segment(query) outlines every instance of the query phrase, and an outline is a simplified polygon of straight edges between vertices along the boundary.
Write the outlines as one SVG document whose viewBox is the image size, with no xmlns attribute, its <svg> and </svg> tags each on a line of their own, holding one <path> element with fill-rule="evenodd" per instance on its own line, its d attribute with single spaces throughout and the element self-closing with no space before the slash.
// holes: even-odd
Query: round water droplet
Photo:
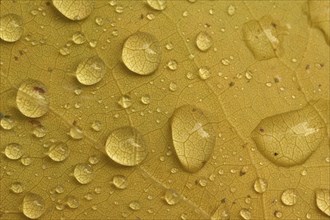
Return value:
<svg viewBox="0 0 330 220">
<path fill-rule="evenodd" d="M 121 127 L 121 128 L 114 130 L 109 136 L 106 142 L 105 149 L 108 156 L 114 161 L 122 165 L 129 166 L 134 166 L 140 164 L 146 158 L 147 154 L 147 149 L 141 133 L 134 128 L 130 127 Z"/>
<path fill-rule="evenodd" d="M 139 202 L 137 201 L 134 201 L 130 202 L 129 206 L 132 210 L 136 211 L 142 208 L 141 207 L 141 206 Z"/>
<path fill-rule="evenodd" d="M 23 187 L 22 183 L 18 182 L 15 182 L 11 184 L 10 189 L 12 192 L 18 194 L 23 192 L 24 191 L 24 187 Z"/>
<path fill-rule="evenodd" d="M 198 72 L 201 79 L 205 80 L 209 78 L 211 75 L 208 67 L 203 67 L 199 68 Z"/>
<path fill-rule="evenodd" d="M 43 215 L 46 209 L 46 207 L 44 199 L 39 195 L 33 193 L 29 193 L 24 197 L 22 207 L 23 214 L 27 217 L 31 219 L 36 219 Z"/>
<path fill-rule="evenodd" d="M 171 60 L 167 63 L 167 67 L 171 70 L 173 71 L 177 69 L 178 63 L 177 65 L 177 61 L 173 60 Z"/>
<path fill-rule="evenodd" d="M 148 33 L 142 32 L 137 32 L 128 37 L 124 44 L 122 52 L 122 60 L 126 67 L 133 72 L 142 75 L 148 75 L 154 72 L 158 67 L 160 63 L 161 59 L 161 49 L 158 40 L 152 35 Z"/>
<path fill-rule="evenodd" d="M 295 204 L 296 204 L 297 198 L 296 191 L 293 189 L 287 189 L 289 190 L 285 190 L 282 194 L 281 197 L 281 201 L 286 205 L 291 206 Z"/>
<path fill-rule="evenodd" d="M 247 209 L 241 209 L 240 212 L 240 216 L 245 220 L 250 220 L 251 218 L 251 212 Z"/>
<path fill-rule="evenodd" d="M 75 44 L 79 45 L 82 44 L 86 42 L 86 39 L 84 34 L 80 32 L 77 32 L 72 35 L 72 40 Z"/>
<path fill-rule="evenodd" d="M 14 42 L 20 39 L 23 33 L 23 21 L 21 17 L 15 14 L 7 14 L 0 17 L 0 39 L 1 39 L 7 42 Z"/>
<path fill-rule="evenodd" d="M 227 10 L 228 15 L 233 16 L 235 14 L 235 10 L 236 10 L 235 6 L 231 5 L 230 5 Z"/>
<path fill-rule="evenodd" d="M 122 175 L 115 175 L 112 180 L 112 182 L 115 187 L 119 189 L 126 189 L 128 185 L 128 182 L 126 177 Z"/>
<path fill-rule="evenodd" d="M 251 135 L 253 140 L 254 140 L 259 151 L 268 159 L 277 165 L 282 166 L 292 166 L 304 163 L 319 146 L 322 141 L 326 136 L 326 126 L 323 121 L 323 120 L 312 106 L 309 105 L 301 109 L 265 118 L 259 124 L 254 130 Z"/>
<path fill-rule="evenodd" d="M 206 116 L 203 111 L 191 105 L 184 105 L 175 110 L 172 117 L 171 122 L 173 145 L 177 156 L 180 162 L 185 169 L 190 172 L 196 172 L 202 168 L 211 156 L 215 144 L 216 134 L 212 125 L 209 120 Z"/>
<path fill-rule="evenodd" d="M 35 137 L 40 138 L 44 137 L 47 133 L 47 130 L 44 126 L 40 125 L 36 127 L 35 127 L 32 132 Z"/>
<path fill-rule="evenodd" d="M 99 163 L 100 159 L 100 157 L 96 155 L 91 155 L 93 156 L 90 156 L 88 160 L 90 164 L 94 165 L 98 163 Z"/>
<path fill-rule="evenodd" d="M 202 51 L 206 51 L 212 46 L 213 42 L 212 38 L 207 32 L 203 31 L 199 33 L 196 38 L 196 46 Z"/>
<path fill-rule="evenodd" d="M 166 190 L 164 198 L 167 203 L 167 204 L 172 205 L 174 205 L 178 203 L 181 199 L 179 195 L 176 191 L 172 189 L 167 189 L 169 190 Z"/>
<path fill-rule="evenodd" d="M 73 196 L 68 196 L 67 199 L 66 203 L 69 208 L 75 209 L 79 207 L 79 202 L 77 198 Z"/>
<path fill-rule="evenodd" d="M 16 121 L 10 117 L 8 116 L 3 116 L 5 117 L 1 118 L 0 124 L 2 128 L 6 130 L 10 130 L 14 127 L 16 126 Z"/>
<path fill-rule="evenodd" d="M 58 162 L 63 161 L 69 156 L 70 152 L 70 151 L 66 143 L 59 141 L 58 142 L 52 143 L 49 149 L 48 154 L 49 158 L 50 158 L 54 161 Z"/>
<path fill-rule="evenodd" d="M 93 130 L 98 132 L 99 131 L 102 129 L 102 123 L 99 121 L 97 120 L 93 122 L 91 126 L 91 127 Z"/>
<path fill-rule="evenodd" d="M 132 105 L 132 101 L 130 96 L 126 95 L 122 96 L 119 100 L 118 103 L 121 107 L 125 109 L 130 107 Z"/>
<path fill-rule="evenodd" d="M 327 215 L 330 216 L 330 193 L 329 189 L 319 189 L 315 191 L 316 199 L 316 204 L 319 209 L 320 210 Z"/>
<path fill-rule="evenodd" d="M 198 184 L 203 187 L 207 186 L 207 180 L 205 179 L 200 179 L 199 181 L 198 179 Z"/>
<path fill-rule="evenodd" d="M 75 166 L 74 172 L 73 174 L 77 181 L 82 184 L 87 184 L 92 181 L 93 177 L 94 177 L 93 173 L 93 169 L 91 165 L 86 163 L 80 163 Z"/>
<path fill-rule="evenodd" d="M 281 213 L 283 212 L 277 211 L 274 212 L 275 217 L 280 218 L 282 218 L 283 214 Z"/>
<path fill-rule="evenodd" d="M 93 85 L 99 82 L 104 76 L 106 71 L 106 67 L 104 62 L 101 58 L 97 56 L 94 56 L 83 60 L 78 66 L 76 71 L 76 75 L 77 79 L 81 84 L 86 85 Z"/>
<path fill-rule="evenodd" d="M 254 186 L 254 188 L 256 192 L 260 193 L 264 193 L 267 189 L 268 185 L 266 180 L 261 178 L 259 178 L 255 181 Z"/>
<path fill-rule="evenodd" d="M 93 1 L 87 0 L 78 0 L 80 1 L 74 0 L 52 0 L 54 7 L 63 15 L 71 20 L 81 20 L 87 18 L 91 13 L 93 9 Z"/>
<path fill-rule="evenodd" d="M 23 149 L 21 145 L 17 143 L 12 143 L 8 144 L 5 148 L 5 151 L 4 152 L 7 158 L 9 159 L 16 160 L 22 157 L 23 153 Z"/>
<path fill-rule="evenodd" d="M 74 139 L 78 140 L 83 138 L 84 136 L 82 129 L 78 126 L 77 125 L 73 125 L 70 129 L 69 135 Z"/>
<path fill-rule="evenodd" d="M 150 96 L 149 95 L 145 95 L 141 97 L 141 102 L 146 105 L 150 104 Z"/>
<path fill-rule="evenodd" d="M 148 5 L 152 8 L 156 10 L 157 10 L 161 11 L 165 9 L 167 4 L 166 0 L 147 0 Z"/>
<path fill-rule="evenodd" d="M 28 166 L 32 163 L 32 159 L 29 157 L 22 157 L 20 161 L 21 161 L 21 164 L 25 165 L 23 166 Z"/>
</svg>

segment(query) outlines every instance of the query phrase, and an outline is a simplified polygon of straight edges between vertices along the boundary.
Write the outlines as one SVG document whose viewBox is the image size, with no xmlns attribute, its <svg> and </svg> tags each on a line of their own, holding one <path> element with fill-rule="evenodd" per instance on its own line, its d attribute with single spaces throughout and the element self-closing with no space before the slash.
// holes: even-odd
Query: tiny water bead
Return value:
<svg viewBox="0 0 330 220">
<path fill-rule="evenodd" d="M 16 126 L 16 121 L 12 118 L 9 116 L 5 116 L 1 118 L 0 123 L 1 127 L 6 130 L 10 130 Z"/>
<path fill-rule="evenodd" d="M 179 194 L 174 190 L 173 189 L 169 189 L 167 190 L 166 190 L 164 198 L 167 204 L 170 205 L 174 205 L 178 203 L 181 199 Z"/>
<path fill-rule="evenodd" d="M 87 0 L 78 0 L 80 1 L 74 0 L 52 0 L 54 7 L 62 14 L 66 17 L 71 20 L 81 20 L 86 18 L 90 15 L 93 10 L 93 1 Z"/>
<path fill-rule="evenodd" d="M 7 14 L 0 17 L 0 39 L 1 39 L 7 42 L 13 42 L 18 41 L 21 37 L 23 33 L 24 30 L 23 25 L 23 21 L 21 16 L 14 14 Z"/>
<path fill-rule="evenodd" d="M 268 184 L 266 180 L 262 178 L 258 178 L 258 180 L 257 178 L 254 184 L 254 190 L 259 193 L 263 193 L 267 190 L 268 186 Z"/>
<path fill-rule="evenodd" d="M 159 66 L 161 59 L 161 50 L 159 42 L 153 35 L 148 33 L 142 32 L 136 32 L 128 37 L 123 46 L 122 53 L 122 60 L 126 67 L 133 72 L 140 75 L 148 75 L 154 72 Z"/>
<path fill-rule="evenodd" d="M 16 99 L 16 104 L 20 112 L 24 115 L 31 118 L 36 118 L 40 117 L 44 115 L 48 112 L 49 108 L 49 99 L 47 89 L 45 85 L 41 82 L 37 80 L 30 79 L 26 79 L 20 86 L 17 92 Z"/>
<path fill-rule="evenodd" d="M 286 205 L 291 206 L 295 204 L 296 204 L 297 200 L 297 198 L 296 191 L 293 189 L 287 189 L 289 190 L 285 190 L 282 194 L 281 197 L 281 201 Z"/>
<path fill-rule="evenodd" d="M 330 190 L 328 189 L 319 189 L 315 191 L 316 204 L 319 210 L 320 210 L 328 216 L 330 216 Z"/>
<path fill-rule="evenodd" d="M 30 219 L 36 219 L 42 216 L 44 213 L 46 209 L 46 205 L 44 200 L 40 195 L 33 193 L 28 193 L 24 198 L 23 200 L 22 207 L 23 214 Z"/>
<path fill-rule="evenodd" d="M 8 144 L 5 148 L 4 154 L 5 154 L 8 159 L 15 160 L 20 159 L 23 155 L 23 149 L 21 145 L 17 143 L 12 143 Z"/>
<path fill-rule="evenodd" d="M 93 85 L 101 81 L 103 78 L 106 72 L 106 66 L 104 62 L 101 58 L 97 56 L 93 56 L 85 59 L 79 64 L 76 71 L 76 75 L 77 79 L 81 84 L 86 85 Z"/>
<path fill-rule="evenodd" d="M 81 32 L 75 32 L 72 36 L 72 40 L 75 44 L 79 45 L 84 43 L 86 42 L 86 38 L 84 34 Z"/>
<path fill-rule="evenodd" d="M 82 184 L 87 184 L 91 182 L 94 176 L 93 173 L 93 168 L 90 164 L 84 163 L 79 163 L 81 164 L 77 164 L 74 169 L 74 173 L 73 174 L 77 181 Z"/>
<path fill-rule="evenodd" d="M 146 159 L 148 153 L 147 148 L 142 135 L 139 131 L 132 127 L 122 127 L 115 130 L 110 134 L 106 142 L 105 146 L 105 150 L 107 154 L 111 159 L 119 164 L 126 166 L 134 166 L 139 164 Z"/>
<path fill-rule="evenodd" d="M 185 105 L 176 109 L 173 114 L 171 119 L 171 123 L 172 137 L 174 149 L 178 158 L 184 169 L 190 172 L 196 172 L 202 168 L 206 163 L 212 155 L 215 142 L 216 133 L 213 127 L 208 118 L 203 111 L 194 106 L 190 105 Z"/>
<path fill-rule="evenodd" d="M 167 0 L 147 0 L 148 5 L 152 8 L 156 10 L 161 11 L 165 9 L 167 5 Z"/>
<path fill-rule="evenodd" d="M 112 180 L 112 184 L 118 189 L 126 189 L 128 185 L 128 182 L 126 177 L 122 175 L 115 175 Z"/>
<path fill-rule="evenodd" d="M 49 149 L 48 154 L 49 158 L 53 160 L 53 161 L 60 162 L 66 159 L 69 155 L 70 151 L 66 143 L 62 142 L 63 141 L 60 141 L 52 143 Z"/>
<path fill-rule="evenodd" d="M 213 42 L 212 38 L 207 32 L 203 31 L 199 33 L 196 38 L 196 46 L 197 46 L 199 50 L 204 51 L 206 51 L 212 46 Z"/>
<path fill-rule="evenodd" d="M 129 207 L 133 210 L 136 211 L 141 209 L 141 205 L 140 205 L 139 201 L 133 201 L 129 203 Z"/>
</svg>

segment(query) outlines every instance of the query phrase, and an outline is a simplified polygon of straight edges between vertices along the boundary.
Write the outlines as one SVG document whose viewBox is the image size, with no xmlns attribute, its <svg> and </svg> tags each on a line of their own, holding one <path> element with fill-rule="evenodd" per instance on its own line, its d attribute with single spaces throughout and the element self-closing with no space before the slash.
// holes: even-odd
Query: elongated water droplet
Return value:
<svg viewBox="0 0 330 220">
<path fill-rule="evenodd" d="M 319 209 L 320 210 L 327 215 L 330 216 L 330 193 L 329 189 L 319 189 L 315 191 L 316 199 L 316 204 Z"/>
<path fill-rule="evenodd" d="M 203 31 L 199 33 L 196 38 L 196 44 L 199 50 L 204 51 L 206 51 L 212 46 L 213 42 L 212 38 L 207 32 Z"/>
<path fill-rule="evenodd" d="M 39 81 L 30 79 L 28 79 L 21 84 L 18 90 L 16 97 L 16 103 L 18 108 L 22 114 L 28 117 L 33 118 L 41 117 L 47 113 L 49 108 L 49 99 L 47 90 L 45 85 Z"/>
<path fill-rule="evenodd" d="M 137 201 L 134 201 L 130 202 L 129 206 L 132 210 L 136 211 L 142 208 L 141 207 L 141 206 L 139 202 Z"/>
<path fill-rule="evenodd" d="M 122 175 L 115 175 L 112 180 L 113 185 L 118 189 L 126 189 L 128 185 L 128 182 L 126 177 Z"/>
<path fill-rule="evenodd" d="M 86 85 L 93 85 L 101 81 L 104 76 L 106 71 L 106 67 L 104 62 L 101 58 L 97 56 L 94 56 L 83 60 L 78 66 L 76 71 L 76 75 L 77 79 L 81 84 Z"/>
<path fill-rule="evenodd" d="M 263 193 L 267 190 L 268 186 L 267 181 L 265 179 L 259 178 L 257 179 L 256 180 L 254 184 L 254 187 L 255 191 L 259 193 Z"/>
<path fill-rule="evenodd" d="M 24 191 L 24 187 L 23 187 L 22 183 L 18 182 L 15 182 L 11 184 L 10 189 L 12 192 L 18 194 L 23 192 Z"/>
<path fill-rule="evenodd" d="M 21 16 L 14 14 L 7 14 L 0 17 L 0 39 L 1 39 L 7 42 L 14 42 L 20 39 L 22 35 L 24 30 L 23 27 L 23 21 L 21 17 Z"/>
<path fill-rule="evenodd" d="M 137 32 L 128 37 L 124 44 L 122 52 L 122 60 L 126 67 L 133 72 L 140 75 L 148 75 L 154 72 L 158 67 L 160 63 L 161 59 L 161 49 L 158 40 L 152 35 L 148 33 L 142 32 Z"/>
<path fill-rule="evenodd" d="M 60 141 L 52 143 L 49 149 L 48 153 L 49 159 L 50 157 L 53 161 L 60 162 L 66 159 L 69 155 L 70 151 L 66 143 L 62 142 L 63 141 Z"/>
<path fill-rule="evenodd" d="M 91 165 L 86 163 L 80 163 L 75 166 L 74 172 L 73 174 L 77 181 L 82 184 L 87 184 L 92 181 L 93 177 L 94 177 L 93 173 L 93 169 Z"/>
<path fill-rule="evenodd" d="M 166 8 L 167 4 L 166 0 L 147 0 L 148 5 L 152 8 L 156 10 L 162 11 L 163 10 Z"/>
<path fill-rule="evenodd" d="M 266 118 L 262 120 L 252 133 L 252 137 L 255 142 L 258 149 L 265 157 L 274 163 L 281 166 L 292 166 L 304 163 L 318 147 L 323 139 L 326 135 L 326 127 L 323 120 L 312 106 L 309 105 L 299 110 L 284 113 Z"/>
<path fill-rule="evenodd" d="M 1 119 L 0 123 L 2 128 L 6 130 L 10 130 L 14 127 L 16 126 L 16 121 L 12 118 L 9 116 L 5 116 L 2 118 Z"/>
<path fill-rule="evenodd" d="M 181 199 L 179 195 L 176 191 L 172 189 L 167 189 L 169 190 L 166 190 L 164 198 L 167 203 L 167 204 L 172 205 L 174 205 L 178 203 Z"/>
<path fill-rule="evenodd" d="M 141 133 L 134 128 L 130 127 L 121 127 L 121 128 L 114 130 L 109 136 L 106 142 L 105 147 L 106 152 L 109 157 L 114 161 L 122 165 L 129 166 L 134 166 L 139 164 L 146 158 L 147 154 L 147 148 L 143 139 Z"/>
<path fill-rule="evenodd" d="M 22 206 L 23 214 L 27 217 L 31 219 L 36 219 L 43 215 L 46 209 L 46 205 L 44 200 L 40 195 L 32 193 L 29 193 L 24 197 Z"/>
<path fill-rule="evenodd" d="M 216 135 L 213 127 L 209 120 L 203 112 L 203 111 L 191 105 L 184 105 L 175 110 L 172 117 L 171 124 L 173 144 L 176 154 L 180 162 L 185 169 L 190 172 L 196 172 L 202 168 L 209 159 L 213 151 L 215 143 L 215 139 Z"/>
<path fill-rule="evenodd" d="M 289 189 L 287 190 L 286 190 L 282 193 L 281 198 L 281 202 L 282 200 L 283 204 L 290 206 L 295 205 L 297 201 L 297 197 L 296 193 L 294 189 Z"/>
<path fill-rule="evenodd" d="M 8 144 L 5 148 L 5 151 L 4 152 L 7 158 L 12 160 L 16 160 L 22 157 L 23 153 L 23 149 L 21 145 L 17 143 L 12 143 Z"/>
<path fill-rule="evenodd" d="M 71 20 L 81 20 L 86 18 L 90 15 L 93 10 L 93 1 L 87 0 L 78 0 L 80 1 L 74 0 L 52 0 L 54 7 L 62 14 L 66 17 Z"/>
</svg>

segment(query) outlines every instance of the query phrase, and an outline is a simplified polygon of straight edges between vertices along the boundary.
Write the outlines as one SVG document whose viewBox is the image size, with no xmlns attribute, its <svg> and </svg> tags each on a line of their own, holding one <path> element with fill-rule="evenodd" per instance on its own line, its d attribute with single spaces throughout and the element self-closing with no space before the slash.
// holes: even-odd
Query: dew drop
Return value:
<svg viewBox="0 0 330 220">
<path fill-rule="evenodd" d="M 40 138 L 44 137 L 46 135 L 48 131 L 44 126 L 40 125 L 39 125 L 35 127 L 32 132 L 35 137 Z"/>
<path fill-rule="evenodd" d="M 79 45 L 85 43 L 86 41 L 85 35 L 83 33 L 79 32 L 75 32 L 72 36 L 72 40 L 75 44 Z"/>
<path fill-rule="evenodd" d="M 136 211 L 142 208 L 141 207 L 141 206 L 139 202 L 137 201 L 134 201 L 130 202 L 129 206 L 132 210 Z"/>
<path fill-rule="evenodd" d="M 171 70 L 173 71 L 176 70 L 178 65 L 176 61 L 175 60 L 171 60 L 167 63 L 167 67 Z"/>
<path fill-rule="evenodd" d="M 139 164 L 146 159 L 147 154 L 147 148 L 143 139 L 142 135 L 139 131 L 132 127 L 122 127 L 115 130 L 110 134 L 106 142 L 105 146 L 105 150 L 108 156 L 114 161 L 122 165 L 127 166 L 134 166 Z"/>
<path fill-rule="evenodd" d="M 174 205 L 178 203 L 181 199 L 179 195 L 176 191 L 172 189 L 167 189 L 169 190 L 166 190 L 164 198 L 167 204 L 170 205 Z"/>
<path fill-rule="evenodd" d="M 326 135 L 326 127 L 323 120 L 312 106 L 308 105 L 301 109 L 268 117 L 262 120 L 254 130 L 251 135 L 256 144 L 258 150 L 269 160 L 277 165 L 288 167 L 304 163 L 313 153 L 319 146 L 321 142 Z"/>
<path fill-rule="evenodd" d="M 256 179 L 256 180 L 254 184 L 254 190 L 259 193 L 264 193 L 267 189 L 268 185 L 266 180 L 261 178 L 260 178 Z"/>
<path fill-rule="evenodd" d="M 205 80 L 209 78 L 211 75 L 208 67 L 203 67 L 199 68 L 198 72 L 201 79 Z"/>
<path fill-rule="evenodd" d="M 86 85 L 93 85 L 101 81 L 104 76 L 106 71 L 106 67 L 104 62 L 101 58 L 97 56 L 94 56 L 83 60 L 78 66 L 76 71 L 76 75 L 77 79 L 81 84 Z"/>
<path fill-rule="evenodd" d="M 21 161 L 21 164 L 25 165 L 23 166 L 28 166 L 32 163 L 32 159 L 29 157 L 22 157 L 20 161 Z"/>
<path fill-rule="evenodd" d="M 98 132 L 99 131 L 102 129 L 102 123 L 100 121 L 96 120 L 92 123 L 91 127 L 93 130 Z"/>
<path fill-rule="evenodd" d="M 245 220 L 250 220 L 251 218 L 251 212 L 247 209 L 241 209 L 240 212 L 240 216 Z"/>
<path fill-rule="evenodd" d="M 212 46 L 213 42 L 212 38 L 207 32 L 203 31 L 199 33 L 196 38 L 196 46 L 197 46 L 199 50 L 204 51 L 206 51 Z"/>
<path fill-rule="evenodd" d="M 87 0 L 78 0 L 80 1 L 72 0 L 52 0 L 54 7 L 62 14 L 66 17 L 71 20 L 81 20 L 86 18 L 90 15 L 93 10 L 93 1 Z"/>
<path fill-rule="evenodd" d="M 312 26 L 319 29 L 322 33 L 328 45 L 330 45 L 330 40 L 329 23 L 324 21 L 328 21 L 329 19 L 330 14 L 329 10 L 330 6 L 329 1 L 314 1 L 310 0 L 308 2 L 309 16 L 308 16 L 311 22 Z"/>
<path fill-rule="evenodd" d="M 119 100 L 118 103 L 122 108 L 126 109 L 128 108 L 132 105 L 132 101 L 130 96 L 126 95 L 122 96 Z"/>
<path fill-rule="evenodd" d="M 90 156 L 88 160 L 90 164 L 94 165 L 100 162 L 100 157 L 96 155 L 91 155 L 93 156 Z"/>
<path fill-rule="evenodd" d="M 12 160 L 16 160 L 21 158 L 23 154 L 23 149 L 21 145 L 17 143 L 12 143 L 8 144 L 5 148 L 4 154 L 5 154 L 7 158 Z"/>
<path fill-rule="evenodd" d="M 128 185 L 128 182 L 126 177 L 122 175 L 115 175 L 112 180 L 112 184 L 118 189 L 126 189 Z"/>
<path fill-rule="evenodd" d="M 82 184 L 87 184 L 92 181 L 93 177 L 94 177 L 93 173 L 93 169 L 91 165 L 86 163 L 79 163 L 81 164 L 77 164 L 74 169 L 74 173 L 73 174 L 77 181 Z"/>
<path fill-rule="evenodd" d="M 289 189 L 287 190 L 286 190 L 282 193 L 281 198 L 281 202 L 282 200 L 283 204 L 290 206 L 295 205 L 297 200 L 297 196 L 295 190 L 293 189 Z"/>
<path fill-rule="evenodd" d="M 233 16 L 235 14 L 235 10 L 236 10 L 235 6 L 231 5 L 230 5 L 227 10 L 228 15 Z"/>
<path fill-rule="evenodd" d="M 23 192 L 24 191 L 24 187 L 23 187 L 22 183 L 18 182 L 15 182 L 11 184 L 10 189 L 12 192 L 18 194 Z"/>
<path fill-rule="evenodd" d="M 171 82 L 169 86 L 170 91 L 174 91 L 173 92 L 177 90 L 177 84 L 175 82 Z"/>
<path fill-rule="evenodd" d="M 67 199 L 66 203 L 69 208 L 75 209 L 79 207 L 79 203 L 78 199 L 74 196 L 68 196 Z"/>
<path fill-rule="evenodd" d="M 16 126 L 16 121 L 10 117 L 8 116 L 3 116 L 5 117 L 1 118 L 0 124 L 2 128 L 6 130 L 10 130 Z"/>
<path fill-rule="evenodd" d="M 167 1 L 165 0 L 147 0 L 147 4 L 152 8 L 156 10 L 157 10 L 161 11 L 165 9 L 167 5 Z"/>
<path fill-rule="evenodd" d="M 282 212 L 279 211 L 275 211 L 274 215 L 276 216 L 274 217 L 281 218 L 282 218 L 283 215 Z"/>
<path fill-rule="evenodd" d="M 154 36 L 148 33 L 142 32 L 136 32 L 127 38 L 124 44 L 122 52 L 122 60 L 126 67 L 133 72 L 140 75 L 148 75 L 154 72 L 158 67 L 160 63 L 161 59 L 161 50 L 159 42 Z"/>
<path fill-rule="evenodd" d="M 61 141 L 59 141 L 51 144 L 49 149 L 48 154 L 49 158 L 53 160 L 54 161 L 59 162 L 63 161 L 69 156 L 70 152 L 69 148 L 68 148 L 67 144 Z"/>
<path fill-rule="evenodd" d="M 141 97 L 141 102 L 146 105 L 150 104 L 150 96 L 149 95 L 145 95 Z"/>
<path fill-rule="evenodd" d="M 315 191 L 316 199 L 316 204 L 319 209 L 320 210 L 327 215 L 330 216 L 330 193 L 329 189 L 319 189 Z"/>
<path fill-rule="evenodd" d="M 203 111 L 191 105 L 185 105 L 180 107 L 175 110 L 172 116 L 171 122 L 172 136 L 174 149 L 178 158 L 184 169 L 190 172 L 196 172 L 202 168 L 212 155 L 215 143 L 215 139 L 216 135 L 213 127 L 209 120 L 206 116 Z"/>
<path fill-rule="evenodd" d="M 72 138 L 78 140 L 83 138 L 84 136 L 82 129 L 78 126 L 77 125 L 73 125 L 70 129 L 69 134 L 71 137 Z"/>
<path fill-rule="evenodd" d="M 23 33 L 24 30 L 23 25 L 23 21 L 21 16 L 14 14 L 7 14 L 0 17 L 0 39 L 1 39 L 7 42 L 13 42 L 18 41 L 21 37 Z"/>
<path fill-rule="evenodd" d="M 205 179 L 199 179 L 198 182 L 199 185 L 203 187 L 205 187 L 207 184 L 207 180 Z"/>
<path fill-rule="evenodd" d="M 45 85 L 39 81 L 30 79 L 28 79 L 21 84 L 18 90 L 16 97 L 16 103 L 19 110 L 22 114 L 28 117 L 32 118 L 36 118 L 40 117 L 44 115 L 48 112 L 49 106 L 49 99 L 47 90 Z"/>
<path fill-rule="evenodd" d="M 28 193 L 24 198 L 23 200 L 22 207 L 23 214 L 30 219 L 36 219 L 43 215 L 46 209 L 46 205 L 44 200 L 40 195 L 32 193 Z"/>
</svg>

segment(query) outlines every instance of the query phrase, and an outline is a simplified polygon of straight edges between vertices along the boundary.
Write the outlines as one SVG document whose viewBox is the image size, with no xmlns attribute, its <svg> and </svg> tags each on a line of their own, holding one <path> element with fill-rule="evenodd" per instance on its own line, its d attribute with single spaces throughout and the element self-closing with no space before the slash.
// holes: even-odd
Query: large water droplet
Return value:
<svg viewBox="0 0 330 220">
<path fill-rule="evenodd" d="M 20 39 L 23 33 L 23 21 L 21 17 L 15 14 L 7 14 L 0 17 L 0 39 L 1 39 L 7 42 L 14 42 Z"/>
<path fill-rule="evenodd" d="M 184 105 L 175 110 L 173 114 L 171 122 L 172 136 L 174 148 L 178 158 L 180 162 L 185 169 L 190 172 L 196 172 L 202 168 L 209 159 L 213 151 L 215 143 L 215 139 L 216 135 L 213 127 L 209 120 L 203 112 L 203 111 L 191 105 Z"/>
<path fill-rule="evenodd" d="M 258 178 L 258 180 L 257 178 L 254 184 L 254 187 L 255 191 L 259 193 L 263 193 L 267 190 L 268 186 L 268 184 L 266 180 L 262 178 Z"/>
<path fill-rule="evenodd" d="M 93 169 L 91 165 L 86 163 L 80 163 L 75 166 L 74 172 L 73 174 L 77 181 L 82 184 L 87 184 L 92 181 L 93 177 L 94 177 L 93 173 Z"/>
<path fill-rule="evenodd" d="M 291 206 L 295 204 L 296 204 L 297 198 L 296 191 L 293 189 L 287 189 L 289 190 L 285 190 L 282 194 L 281 197 L 281 201 L 286 205 Z"/>
<path fill-rule="evenodd" d="M 65 143 L 61 141 L 57 141 L 59 142 L 52 143 L 50 147 L 48 152 L 48 156 L 54 161 L 59 162 L 65 160 L 69 155 L 70 151 L 66 143 Z"/>
<path fill-rule="evenodd" d="M 93 85 L 99 82 L 104 76 L 106 71 L 106 67 L 104 62 L 101 58 L 97 56 L 92 56 L 94 57 L 87 58 L 82 61 L 78 66 L 76 71 L 76 75 L 77 79 L 81 84 L 88 85 Z"/>
<path fill-rule="evenodd" d="M 274 163 L 281 166 L 292 166 L 304 163 L 318 147 L 323 139 L 326 135 L 326 127 L 322 119 L 312 106 L 308 105 L 302 109 L 268 117 L 262 120 L 252 133 L 252 137 L 256 144 L 259 151 L 268 159 Z"/>
<path fill-rule="evenodd" d="M 127 178 L 125 176 L 121 175 L 115 175 L 112 180 L 113 185 L 117 188 L 119 189 L 123 189 L 127 188 L 128 184 Z"/>
<path fill-rule="evenodd" d="M 281 27 L 277 22 L 275 22 L 273 18 L 269 16 L 265 16 L 258 20 L 252 20 L 245 23 L 242 28 L 244 41 L 247 46 L 257 60 L 265 60 L 280 56 L 283 51 L 282 50 L 283 37 L 286 31 L 285 28 Z"/>
<path fill-rule="evenodd" d="M 330 216 L 330 193 L 329 189 L 319 189 L 315 191 L 316 199 L 316 204 L 319 209 L 324 213 L 329 216 Z"/>
<path fill-rule="evenodd" d="M 161 11 L 165 9 L 167 4 L 166 0 L 147 0 L 148 5 L 152 8 L 156 10 L 157 10 Z"/>
<path fill-rule="evenodd" d="M 196 38 L 196 44 L 199 50 L 200 49 L 202 51 L 206 51 L 212 46 L 213 42 L 212 38 L 207 32 L 203 31 L 199 33 Z"/>
<path fill-rule="evenodd" d="M 108 156 L 114 161 L 122 165 L 129 166 L 134 166 L 139 164 L 146 158 L 147 154 L 147 149 L 141 133 L 134 128 L 130 127 L 121 127 L 121 128 L 114 130 L 109 136 L 106 142 L 105 150 Z"/>
<path fill-rule="evenodd" d="M 21 84 L 18 90 L 16 97 L 16 103 L 18 108 L 22 114 L 28 117 L 33 118 L 41 117 L 47 113 L 49 108 L 49 99 L 47 90 L 45 85 L 39 81 L 30 79 L 28 79 Z"/>
<path fill-rule="evenodd" d="M 181 199 L 179 195 L 176 191 L 172 189 L 167 189 L 169 190 L 166 190 L 164 198 L 167 203 L 167 204 L 172 205 L 174 205 L 178 203 Z"/>
<path fill-rule="evenodd" d="M 46 209 L 45 201 L 44 200 L 40 195 L 32 193 L 29 193 L 24 197 L 22 206 L 23 214 L 27 217 L 31 219 L 36 219 L 43 215 Z"/>
<path fill-rule="evenodd" d="M 23 149 L 21 145 L 17 143 L 12 143 L 8 144 L 5 148 L 4 154 L 5 154 L 7 158 L 12 160 L 16 160 L 22 157 L 23 153 Z"/>
<path fill-rule="evenodd" d="M 158 40 L 152 35 L 148 33 L 142 32 L 137 32 L 128 37 L 124 44 L 122 52 L 122 59 L 126 67 L 133 72 L 142 75 L 148 75 L 155 71 L 158 67 L 160 63 L 161 59 L 161 49 Z"/>
<path fill-rule="evenodd" d="M 78 0 L 80 1 L 74 0 L 52 0 L 54 7 L 66 17 L 70 19 L 71 20 L 81 20 L 87 18 L 91 13 L 93 9 L 93 1 L 87 0 Z"/>
</svg>

